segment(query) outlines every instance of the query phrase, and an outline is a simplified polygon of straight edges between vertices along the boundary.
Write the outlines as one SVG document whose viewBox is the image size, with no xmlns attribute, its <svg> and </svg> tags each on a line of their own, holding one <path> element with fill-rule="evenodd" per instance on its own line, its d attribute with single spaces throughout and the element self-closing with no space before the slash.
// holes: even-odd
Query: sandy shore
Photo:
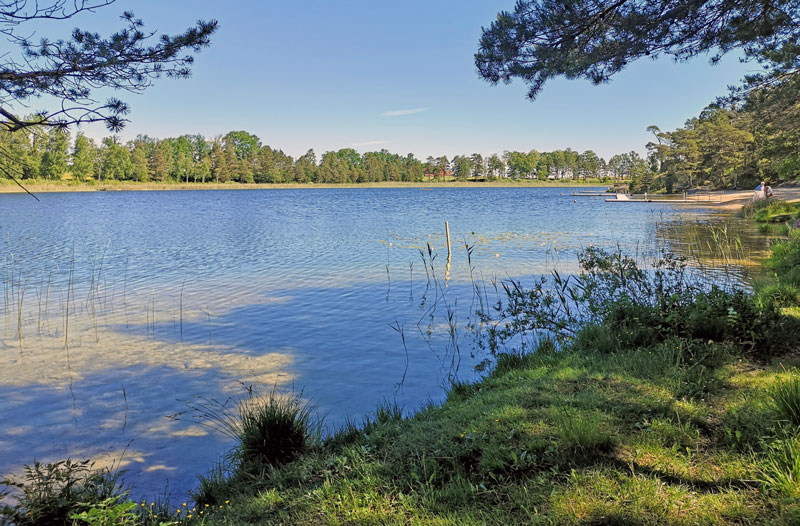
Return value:
<svg viewBox="0 0 800 526">
<path fill-rule="evenodd" d="M 727 192 L 720 195 L 716 208 L 727 210 L 737 210 L 746 204 L 753 201 L 753 190 L 748 190 L 739 192 Z M 793 202 L 800 201 L 800 187 L 779 187 L 773 189 L 773 198 Z"/>
</svg>

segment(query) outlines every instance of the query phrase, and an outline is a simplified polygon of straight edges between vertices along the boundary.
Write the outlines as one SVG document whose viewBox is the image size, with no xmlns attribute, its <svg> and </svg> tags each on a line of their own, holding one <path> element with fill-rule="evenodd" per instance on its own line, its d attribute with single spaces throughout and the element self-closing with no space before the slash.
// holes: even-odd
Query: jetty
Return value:
<svg viewBox="0 0 800 526">
<path fill-rule="evenodd" d="M 648 203 L 698 206 L 718 205 L 721 203 L 721 199 L 711 200 L 711 194 L 705 196 L 693 195 L 690 199 L 687 194 L 683 194 L 683 198 L 663 197 L 659 196 L 655 197 L 644 194 L 640 197 L 636 197 L 625 194 L 617 193 L 613 199 L 605 199 L 605 202 L 616 203 Z"/>
</svg>

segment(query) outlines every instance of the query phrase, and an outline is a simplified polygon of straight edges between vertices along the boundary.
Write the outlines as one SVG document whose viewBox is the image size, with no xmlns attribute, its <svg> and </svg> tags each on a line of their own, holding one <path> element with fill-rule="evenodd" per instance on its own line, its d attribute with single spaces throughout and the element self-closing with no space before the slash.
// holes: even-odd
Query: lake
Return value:
<svg viewBox="0 0 800 526">
<path fill-rule="evenodd" d="M 597 198 L 572 198 L 568 188 L 404 188 L 60 193 L 40 194 L 41 203 L 20 194 L 0 195 L 0 231 L 4 300 L 0 306 L 0 475 L 19 471 L 24 463 L 92 457 L 100 464 L 121 462 L 136 495 L 151 498 L 168 491 L 180 500 L 231 446 L 230 441 L 187 414 L 169 419 L 204 398 L 220 401 L 241 396 L 247 386 L 293 392 L 309 402 L 330 432 L 350 418 L 358 421 L 384 400 L 395 401 L 409 413 L 428 401 L 442 401 L 449 380 L 474 378 L 473 366 L 483 359 L 464 328 L 482 302 L 491 301 L 496 281 L 511 278 L 529 279 L 553 270 L 576 272 L 576 250 L 592 245 L 643 253 L 657 245 L 682 250 L 675 225 L 711 220 L 703 210 L 641 204 L 608 204 Z M 448 273 L 444 221 L 449 221 L 453 257 Z"/>
</svg>

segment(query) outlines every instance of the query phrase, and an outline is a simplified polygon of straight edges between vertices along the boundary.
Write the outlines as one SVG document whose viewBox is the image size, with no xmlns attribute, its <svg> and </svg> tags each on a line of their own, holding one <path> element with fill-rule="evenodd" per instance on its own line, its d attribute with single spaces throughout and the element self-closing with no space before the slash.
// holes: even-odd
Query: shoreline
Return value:
<svg viewBox="0 0 800 526">
<path fill-rule="evenodd" d="M 579 181 L 569 181 L 546 182 L 535 180 L 489 181 L 482 182 L 462 181 L 434 182 L 393 182 L 324 184 L 302 183 L 168 183 L 117 181 L 112 182 L 86 183 L 40 181 L 22 182 L 26 189 L 33 193 L 120 191 L 167 191 L 190 190 L 242 190 L 283 189 L 394 188 L 423 188 L 427 189 L 448 188 L 558 188 L 610 186 L 608 183 Z M 26 193 L 23 189 L 10 181 L 3 181 L 0 185 L 0 194 Z"/>
</svg>

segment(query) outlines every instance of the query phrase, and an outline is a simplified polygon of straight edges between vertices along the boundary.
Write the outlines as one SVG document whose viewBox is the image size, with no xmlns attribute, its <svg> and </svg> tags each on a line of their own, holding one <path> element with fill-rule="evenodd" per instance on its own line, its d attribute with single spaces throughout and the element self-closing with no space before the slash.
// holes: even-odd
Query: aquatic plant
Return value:
<svg viewBox="0 0 800 526">
<path fill-rule="evenodd" d="M 39 526 L 47 524 L 70 524 L 77 523 L 75 517 L 88 512 L 97 507 L 112 507 L 125 502 L 127 491 L 122 482 L 122 472 L 113 468 L 95 469 L 91 460 L 75 461 L 69 459 L 58 462 L 46 463 L 35 462 L 31 465 L 25 465 L 23 478 L 19 480 L 7 479 L 0 481 L 0 485 L 15 491 L 16 504 L 3 506 L 0 510 L 0 523 L 18 526 Z"/>
</svg>

